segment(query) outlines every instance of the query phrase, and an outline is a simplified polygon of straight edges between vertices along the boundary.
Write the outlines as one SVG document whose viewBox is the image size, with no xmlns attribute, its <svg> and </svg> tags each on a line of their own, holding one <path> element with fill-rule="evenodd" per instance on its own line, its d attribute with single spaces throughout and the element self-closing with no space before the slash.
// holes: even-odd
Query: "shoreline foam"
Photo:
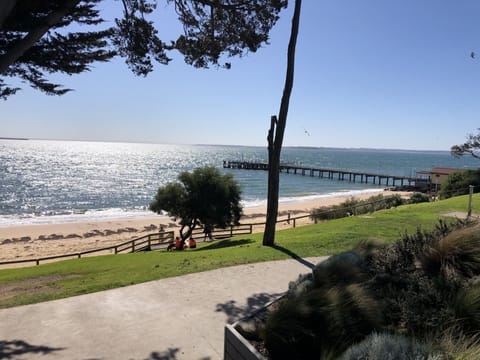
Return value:
<svg viewBox="0 0 480 360">
<path fill-rule="evenodd" d="M 116 208 L 93 210 L 87 210 L 82 212 L 76 211 L 63 211 L 62 213 L 10 215 L 0 216 L 0 229 L 4 227 L 36 225 L 65 224 L 71 224 L 87 222 L 125 220 L 158 217 L 162 216 L 156 215 L 147 209 L 147 207 L 136 207 L 131 209 Z M 345 198 L 379 194 L 384 192 L 382 188 L 372 189 L 346 190 L 329 193 L 304 195 L 305 196 L 281 197 L 279 200 L 279 205 L 286 204 L 294 204 L 314 201 L 321 201 L 330 199 Z M 257 199 L 259 200 L 242 201 L 245 210 L 249 209 L 267 207 L 267 199 Z"/>
</svg>

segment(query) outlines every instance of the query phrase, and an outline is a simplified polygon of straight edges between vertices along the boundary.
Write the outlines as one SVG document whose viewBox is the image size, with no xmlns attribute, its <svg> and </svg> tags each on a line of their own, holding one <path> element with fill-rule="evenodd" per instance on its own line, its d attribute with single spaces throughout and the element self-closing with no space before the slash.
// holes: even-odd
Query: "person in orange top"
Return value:
<svg viewBox="0 0 480 360">
<path fill-rule="evenodd" d="M 182 242 L 180 238 L 181 237 L 176 237 L 175 246 L 175 250 L 183 250 L 185 246 L 184 242 L 182 245 Z"/>
<path fill-rule="evenodd" d="M 189 248 L 196 248 L 196 242 L 192 236 L 189 241 L 189 245 L 188 243 Z"/>
<path fill-rule="evenodd" d="M 184 243 L 182 249 L 181 247 L 180 249 L 181 243 L 182 245 L 180 237 L 177 236 L 175 242 L 176 243 L 170 243 L 167 248 L 167 251 L 174 250 L 183 250 L 185 246 L 185 244 Z"/>
</svg>

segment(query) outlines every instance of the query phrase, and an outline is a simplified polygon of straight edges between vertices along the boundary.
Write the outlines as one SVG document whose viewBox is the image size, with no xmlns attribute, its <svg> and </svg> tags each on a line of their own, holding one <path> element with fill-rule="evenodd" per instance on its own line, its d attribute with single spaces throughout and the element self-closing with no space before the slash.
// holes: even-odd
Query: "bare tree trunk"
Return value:
<svg viewBox="0 0 480 360">
<path fill-rule="evenodd" d="M 48 16 L 43 24 L 35 28 L 22 39 L 15 44 L 6 54 L 0 57 L 0 74 L 3 74 L 8 68 L 12 64 L 16 61 L 42 37 L 51 27 L 57 23 L 71 11 L 81 0 L 68 0 L 63 3 L 62 6 Z"/>
<path fill-rule="evenodd" d="M 18 0 L 1 0 L 0 3 L 0 29 L 3 29 L 3 25 L 5 20 L 10 14 L 16 4 Z"/>
<path fill-rule="evenodd" d="M 268 155 L 269 159 L 268 178 L 268 189 L 267 212 L 266 222 L 263 240 L 263 245 L 268 246 L 273 246 L 275 238 L 275 230 L 278 211 L 280 159 L 280 158 L 289 105 L 290 97 L 293 86 L 294 76 L 295 51 L 299 25 L 301 5 L 301 0 L 296 0 L 294 12 L 292 20 L 292 25 L 287 57 L 287 68 L 285 84 L 280 107 L 279 115 L 277 120 L 276 116 L 272 116 L 270 129 L 268 135 Z"/>
</svg>

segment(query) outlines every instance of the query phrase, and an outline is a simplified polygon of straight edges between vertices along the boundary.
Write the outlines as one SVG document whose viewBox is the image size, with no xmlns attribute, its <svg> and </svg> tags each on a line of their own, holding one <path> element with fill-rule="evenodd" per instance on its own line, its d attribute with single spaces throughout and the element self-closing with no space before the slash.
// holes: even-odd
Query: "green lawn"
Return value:
<svg viewBox="0 0 480 360">
<path fill-rule="evenodd" d="M 15 306 L 62 298 L 164 278 L 240 264 L 288 258 L 295 255 L 301 257 L 331 255 L 349 249 L 360 240 L 375 239 L 392 242 L 400 238 L 403 233 L 415 231 L 419 227 L 426 230 L 431 229 L 443 214 L 456 211 L 465 212 L 467 208 L 468 196 L 464 196 L 437 202 L 414 205 L 408 205 L 363 216 L 351 217 L 277 232 L 276 239 L 277 247 L 262 247 L 262 234 L 257 234 L 238 236 L 231 239 L 202 244 L 196 249 L 183 252 L 168 252 L 164 251 L 94 257 L 62 261 L 28 268 L 0 270 L 0 308 Z M 474 199 L 474 209 L 480 209 L 480 194 L 475 194 Z"/>
</svg>

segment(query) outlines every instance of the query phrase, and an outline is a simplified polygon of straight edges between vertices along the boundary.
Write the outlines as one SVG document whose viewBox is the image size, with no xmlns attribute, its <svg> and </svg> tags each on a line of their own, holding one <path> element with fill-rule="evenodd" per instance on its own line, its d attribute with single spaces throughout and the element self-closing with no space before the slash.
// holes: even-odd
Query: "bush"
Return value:
<svg viewBox="0 0 480 360">
<path fill-rule="evenodd" d="M 381 333 L 372 333 L 361 342 L 349 348 L 338 360 L 359 360 L 357 359 L 381 360 L 385 359 L 392 360 L 418 360 L 422 359 L 429 360 L 442 360 L 445 358 L 440 353 L 433 355 L 437 351 L 433 349 L 431 345 L 418 342 L 417 340 L 400 335 Z"/>
<path fill-rule="evenodd" d="M 426 272 L 434 276 L 440 275 L 446 278 L 469 278 L 480 275 L 480 224 L 461 229 L 439 238 L 432 242 L 426 250 L 421 258 L 422 265 Z"/>
<path fill-rule="evenodd" d="M 265 327 L 263 336 L 266 348 L 273 359 L 318 359 L 325 353 L 340 355 L 350 344 L 360 340 L 374 330 L 379 328 L 382 321 L 379 305 L 368 292 L 368 291 L 358 284 L 330 288 L 329 290 L 314 289 L 305 293 L 301 296 L 283 299 L 277 310 L 268 317 Z"/>
<path fill-rule="evenodd" d="M 480 336 L 480 253 L 480 224 L 473 225 L 460 222 L 450 224 L 441 221 L 432 232 L 417 231 L 414 235 L 405 235 L 397 242 L 389 245 L 361 242 L 352 250 L 331 257 L 314 268 L 312 273 L 290 284 L 288 295 L 277 310 L 272 312 L 267 319 L 263 336 L 267 348 L 273 358 L 319 359 L 328 355 L 338 356 L 355 342 L 361 341 L 373 331 L 391 332 L 423 339 L 433 338 L 443 349 L 441 334 L 450 332 L 453 323 L 459 329 L 452 334 L 447 352 L 453 354 L 480 354 L 480 347 L 471 337 L 472 332 Z M 407 339 L 381 335 L 373 336 L 357 347 L 344 354 L 344 359 L 355 359 L 357 355 L 365 359 L 407 359 L 426 350 L 429 357 L 422 355 L 419 359 L 440 359 L 428 345 Z M 377 357 L 362 357 L 357 354 L 382 354 Z M 461 342 L 470 344 L 462 347 Z M 463 335 L 468 340 L 460 340 Z M 390 351 L 393 357 L 387 357 Z"/>
<path fill-rule="evenodd" d="M 449 198 L 453 196 L 468 194 L 469 190 L 469 185 L 475 185 L 474 192 L 480 192 L 480 169 L 476 170 L 469 170 L 458 172 L 453 173 L 449 175 L 446 181 L 441 185 L 440 194 L 440 198 L 443 199 Z"/>
<path fill-rule="evenodd" d="M 418 192 L 414 192 L 410 197 L 408 201 L 408 203 L 413 204 L 421 203 L 430 201 L 430 197 L 426 194 Z"/>
<path fill-rule="evenodd" d="M 458 293 L 455 300 L 454 306 L 455 314 L 463 329 L 469 332 L 473 332 L 478 333 L 480 330 L 480 286 L 477 285 L 466 289 L 461 289 Z"/>
<path fill-rule="evenodd" d="M 346 217 L 353 215 L 360 215 L 384 209 L 388 209 L 394 207 L 404 204 L 405 202 L 399 195 L 395 195 L 387 197 L 380 195 L 376 195 L 364 200 L 358 200 L 354 198 L 349 199 L 340 204 L 327 207 L 322 207 L 311 210 L 310 218 L 315 221 L 322 220 L 328 220 Z"/>
</svg>

